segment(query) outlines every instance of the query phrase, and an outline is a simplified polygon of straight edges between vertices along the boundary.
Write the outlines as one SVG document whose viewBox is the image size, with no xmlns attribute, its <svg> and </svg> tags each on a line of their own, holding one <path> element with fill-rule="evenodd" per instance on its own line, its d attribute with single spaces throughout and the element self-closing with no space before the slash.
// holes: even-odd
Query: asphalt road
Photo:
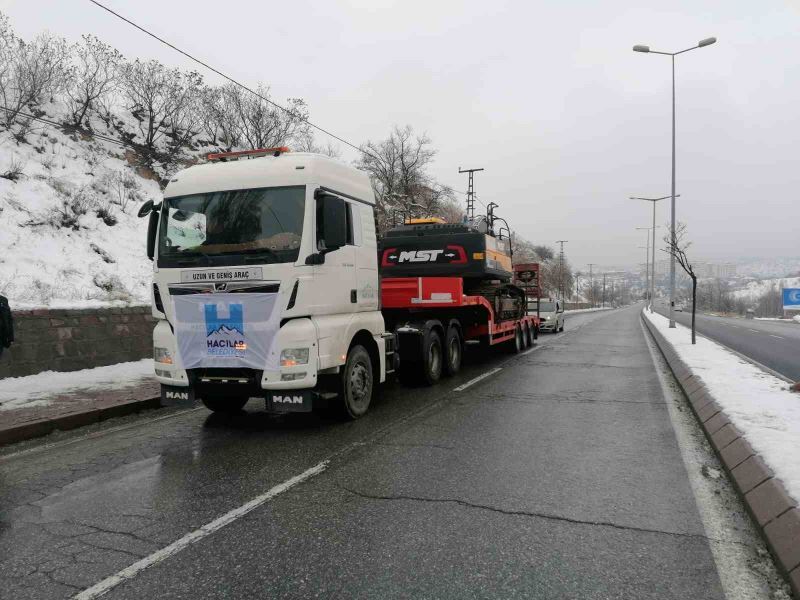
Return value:
<svg viewBox="0 0 800 600">
<path fill-rule="evenodd" d="M 725 345 L 794 381 L 800 381 L 800 325 L 793 323 L 786 323 L 714 316 L 697 313 L 696 318 L 696 325 L 698 333 Z M 687 327 L 691 327 L 691 312 L 676 312 L 676 320 Z M 657 306 L 658 312 L 667 316 L 667 309 L 663 306 Z"/>
<path fill-rule="evenodd" d="M 720 579 L 681 455 L 660 382 L 634 308 L 568 316 L 566 333 L 542 338 L 536 350 L 520 356 L 497 355 L 468 366 L 460 376 L 431 388 L 388 387 L 364 419 L 347 423 L 325 415 L 269 418 L 252 401 L 246 414 L 224 419 L 200 409 L 137 421 L 90 436 L 80 435 L 0 457 L 0 598 L 66 598 L 106 581 L 109 598 L 659 598 L 722 599 Z M 286 482 L 305 472 L 304 480 L 288 490 Z M 472 385 L 471 378 L 492 373 Z"/>
</svg>

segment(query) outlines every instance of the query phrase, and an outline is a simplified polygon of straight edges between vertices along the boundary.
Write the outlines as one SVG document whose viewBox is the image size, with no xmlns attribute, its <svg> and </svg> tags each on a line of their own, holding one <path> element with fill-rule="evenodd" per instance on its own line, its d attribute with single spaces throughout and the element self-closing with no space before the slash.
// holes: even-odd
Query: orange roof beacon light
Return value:
<svg viewBox="0 0 800 600">
<path fill-rule="evenodd" d="M 209 153 L 206 157 L 209 162 L 225 162 L 231 160 L 250 159 L 270 155 L 277 157 L 283 153 L 290 152 L 289 147 L 285 146 L 279 147 L 232 152 L 216 153 Z"/>
<path fill-rule="evenodd" d="M 446 224 L 446 221 L 444 219 L 437 217 L 428 217 L 424 218 L 412 218 L 406 219 L 404 224 L 408 225 L 425 224 Z"/>
</svg>

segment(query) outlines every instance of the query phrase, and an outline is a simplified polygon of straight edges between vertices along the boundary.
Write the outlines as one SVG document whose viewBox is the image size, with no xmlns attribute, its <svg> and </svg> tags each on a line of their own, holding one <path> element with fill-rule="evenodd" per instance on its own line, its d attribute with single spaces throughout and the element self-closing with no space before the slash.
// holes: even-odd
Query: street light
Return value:
<svg viewBox="0 0 800 600">
<path fill-rule="evenodd" d="M 666 55 L 671 57 L 672 69 L 672 166 L 671 199 L 671 224 L 670 239 L 674 241 L 676 228 L 675 209 L 676 165 L 675 152 L 675 56 L 695 49 L 704 47 L 713 44 L 717 41 L 715 37 L 711 37 L 700 41 L 696 46 L 672 53 L 652 50 L 647 45 L 637 45 L 633 47 L 634 51 L 639 52 Z M 675 328 L 674 310 L 675 298 L 675 257 L 671 252 L 670 259 L 670 291 L 669 328 Z"/>
<path fill-rule="evenodd" d="M 670 196 L 666 196 L 657 198 L 635 197 L 629 197 L 629 199 L 636 200 L 648 201 L 652 203 L 653 207 L 652 227 L 653 231 L 652 248 L 652 275 L 650 279 L 650 311 L 653 312 L 655 271 L 655 251 L 656 207 L 656 202 L 672 197 Z M 680 197 L 680 194 L 676 194 L 675 198 Z"/>
</svg>

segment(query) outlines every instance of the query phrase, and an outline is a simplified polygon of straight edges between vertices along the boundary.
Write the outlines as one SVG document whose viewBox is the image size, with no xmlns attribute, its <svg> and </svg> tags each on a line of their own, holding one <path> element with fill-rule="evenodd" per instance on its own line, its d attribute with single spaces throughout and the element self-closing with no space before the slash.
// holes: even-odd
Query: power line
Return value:
<svg viewBox="0 0 800 600">
<path fill-rule="evenodd" d="M 307 119 L 301 118 L 294 112 L 287 108 L 260 94 L 252 89 L 178 47 L 141 26 L 104 5 L 96 0 L 88 0 L 93 4 L 118 18 L 195 62 L 215 73 L 221 77 L 249 92 L 291 116 L 299 119 L 310 126 L 319 131 L 366 155 L 376 158 L 356 145 L 313 123 Z"/>
</svg>

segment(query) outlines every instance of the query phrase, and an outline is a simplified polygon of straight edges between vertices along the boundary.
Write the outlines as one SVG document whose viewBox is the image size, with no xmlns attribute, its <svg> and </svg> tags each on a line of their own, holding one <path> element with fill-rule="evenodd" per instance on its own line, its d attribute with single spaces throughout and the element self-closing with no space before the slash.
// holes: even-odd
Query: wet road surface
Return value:
<svg viewBox="0 0 800 600">
<path fill-rule="evenodd" d="M 696 318 L 697 332 L 730 348 L 766 366 L 793 381 L 800 381 L 800 325 L 790 322 L 763 321 L 752 319 L 721 317 L 697 313 Z M 675 312 L 677 323 L 691 327 L 691 312 Z M 667 317 L 667 307 L 656 305 L 657 311 Z"/>
<path fill-rule="evenodd" d="M 198 409 L 89 438 L 80 437 L 0 459 L 0 598 L 67 598 L 117 575 L 104 598 L 372 597 L 491 598 L 723 598 L 720 582 L 672 427 L 659 380 L 639 322 L 638 308 L 569 316 L 566 333 L 543 337 L 534 351 L 513 358 L 500 354 L 468 366 L 459 376 L 431 388 L 388 387 L 361 421 L 343 422 L 327 415 L 268 418 L 253 401 L 245 414 L 225 419 Z M 201 528 L 316 465 L 321 472 L 255 506 L 212 533 Z M 158 553 L 178 540 L 190 540 L 169 557 Z M 495 373 L 459 391 L 469 380 L 498 367 Z M 131 572 L 129 567 L 144 559 L 148 568 Z"/>
</svg>

